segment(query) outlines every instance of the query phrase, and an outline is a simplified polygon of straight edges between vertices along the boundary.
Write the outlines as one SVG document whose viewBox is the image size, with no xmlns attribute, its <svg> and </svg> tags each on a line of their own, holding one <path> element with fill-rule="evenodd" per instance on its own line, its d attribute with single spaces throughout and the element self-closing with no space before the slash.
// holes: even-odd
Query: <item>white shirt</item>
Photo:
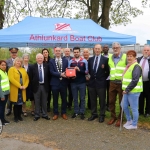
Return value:
<svg viewBox="0 0 150 150">
<path fill-rule="evenodd" d="M 98 55 L 99 56 L 95 55 L 95 57 L 93 65 L 93 69 L 94 69 L 95 61 L 96 61 L 96 57 L 98 57 L 97 65 L 96 68 L 96 72 L 99 66 L 101 55 L 102 54 Z"/>
<path fill-rule="evenodd" d="M 38 70 L 39 72 L 40 65 L 41 65 L 42 75 L 42 77 L 43 81 L 38 83 L 44 83 L 44 75 L 43 64 L 39 64 L 38 64 Z"/>
<path fill-rule="evenodd" d="M 143 81 L 149 81 L 148 76 L 149 66 L 148 61 L 148 57 L 147 60 L 146 60 L 144 68 L 142 69 L 142 73 Z M 142 64 L 145 58 L 143 57 L 140 62 L 140 66 L 142 67 Z"/>
<path fill-rule="evenodd" d="M 27 73 L 28 68 L 28 64 L 26 67 L 25 65 L 23 66 Z"/>
</svg>

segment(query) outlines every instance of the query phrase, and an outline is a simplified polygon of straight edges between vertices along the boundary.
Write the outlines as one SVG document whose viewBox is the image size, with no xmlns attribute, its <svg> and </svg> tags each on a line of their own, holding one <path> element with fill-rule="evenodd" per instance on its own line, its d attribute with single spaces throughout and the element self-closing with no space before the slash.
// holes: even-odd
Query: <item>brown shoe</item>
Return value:
<svg viewBox="0 0 150 150">
<path fill-rule="evenodd" d="M 52 119 L 55 120 L 57 120 L 58 119 L 58 115 L 54 115 Z"/>
<path fill-rule="evenodd" d="M 62 118 L 66 120 L 68 119 L 67 115 L 66 114 L 62 114 Z"/>
<path fill-rule="evenodd" d="M 118 119 L 115 125 L 116 127 L 120 127 L 121 120 L 119 119 Z"/>
<path fill-rule="evenodd" d="M 116 120 L 117 119 L 114 118 L 110 119 L 108 123 L 106 124 L 111 125 L 116 121 Z"/>
</svg>

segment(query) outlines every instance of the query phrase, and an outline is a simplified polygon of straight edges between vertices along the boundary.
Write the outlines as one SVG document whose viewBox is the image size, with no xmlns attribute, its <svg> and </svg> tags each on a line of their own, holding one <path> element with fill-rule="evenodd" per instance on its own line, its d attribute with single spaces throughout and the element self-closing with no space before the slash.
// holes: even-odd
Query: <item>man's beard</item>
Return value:
<svg viewBox="0 0 150 150">
<path fill-rule="evenodd" d="M 75 56 L 75 58 L 79 58 L 79 56 Z"/>
</svg>

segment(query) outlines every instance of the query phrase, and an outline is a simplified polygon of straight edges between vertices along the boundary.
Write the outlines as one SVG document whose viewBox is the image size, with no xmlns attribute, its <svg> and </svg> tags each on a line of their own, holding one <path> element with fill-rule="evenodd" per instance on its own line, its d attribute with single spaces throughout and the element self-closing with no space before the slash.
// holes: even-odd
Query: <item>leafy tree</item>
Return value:
<svg viewBox="0 0 150 150">
<path fill-rule="evenodd" d="M 90 18 L 97 23 L 98 23 L 103 27 L 107 29 L 109 29 L 110 25 L 118 25 L 123 24 L 125 25 L 131 22 L 131 17 L 136 17 L 141 14 L 142 14 L 142 11 L 130 5 L 130 1 L 128 0 L 41 0 L 9 0 L 0 0 L 3 3 L 0 3 L 2 7 L 1 6 L 0 13 L 0 24 L 3 20 L 4 22 L 4 26 L 6 27 L 11 25 L 20 21 L 25 17 L 27 16 L 48 17 L 58 17 L 79 18 Z M 145 5 L 150 0 L 141 0 L 141 4 Z M 1 16 L 2 12 L 4 13 L 5 19 Z"/>
</svg>

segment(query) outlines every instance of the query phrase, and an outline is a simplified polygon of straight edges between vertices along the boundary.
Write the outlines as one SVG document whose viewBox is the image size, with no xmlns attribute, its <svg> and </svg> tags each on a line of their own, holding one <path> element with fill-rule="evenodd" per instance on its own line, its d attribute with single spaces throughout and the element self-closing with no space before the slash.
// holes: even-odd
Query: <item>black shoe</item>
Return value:
<svg viewBox="0 0 150 150">
<path fill-rule="evenodd" d="M 74 113 L 71 118 L 76 118 L 78 115 L 79 114 Z"/>
<path fill-rule="evenodd" d="M 10 122 L 4 119 L 2 122 L 3 125 L 6 125 L 10 123 Z"/>
<path fill-rule="evenodd" d="M 51 119 L 47 116 L 44 117 L 44 116 L 41 117 L 47 120 L 49 120 Z"/>
<path fill-rule="evenodd" d="M 34 117 L 34 119 L 32 120 L 36 121 L 41 117 Z"/>
<path fill-rule="evenodd" d="M 23 121 L 23 119 L 21 116 L 19 117 L 18 118 L 19 121 Z"/>
<path fill-rule="evenodd" d="M 83 121 L 85 118 L 84 114 L 82 113 L 81 112 L 80 117 Z"/>
<path fill-rule="evenodd" d="M 92 115 L 89 119 L 88 117 L 88 121 L 92 121 L 97 118 L 99 117 L 96 115 Z"/>
<path fill-rule="evenodd" d="M 11 115 L 11 111 L 9 111 L 6 113 L 6 117 L 7 116 Z"/>
<path fill-rule="evenodd" d="M 104 116 L 100 116 L 99 119 L 99 120 L 100 123 L 104 122 L 105 117 Z"/>
<path fill-rule="evenodd" d="M 18 118 L 14 118 L 14 122 L 17 122 L 15 123 L 19 122 Z"/>
</svg>

